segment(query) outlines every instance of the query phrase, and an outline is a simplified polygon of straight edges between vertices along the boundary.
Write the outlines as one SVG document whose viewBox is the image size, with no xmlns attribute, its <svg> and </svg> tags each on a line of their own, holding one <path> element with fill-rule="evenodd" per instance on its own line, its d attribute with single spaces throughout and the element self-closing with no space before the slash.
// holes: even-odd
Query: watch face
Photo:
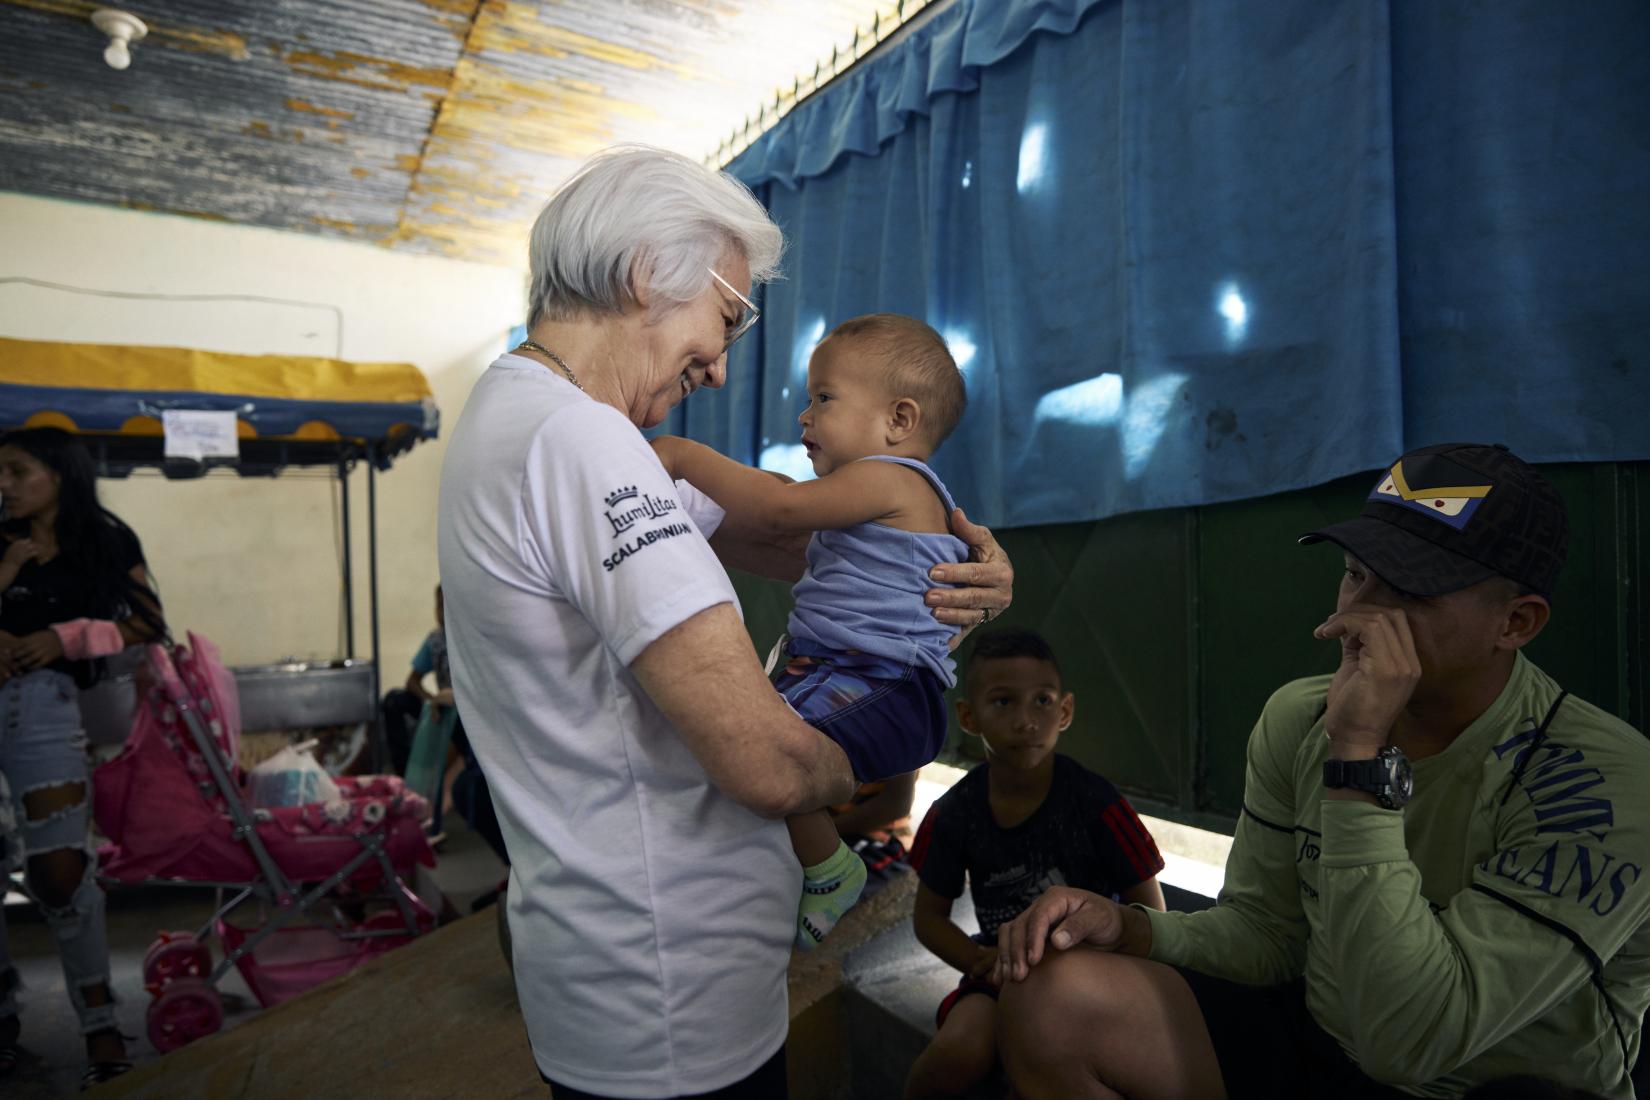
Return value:
<svg viewBox="0 0 1650 1100">
<path fill-rule="evenodd" d="M 1389 808 L 1402 808 L 1413 796 L 1413 772 L 1409 762 L 1402 752 L 1393 746 L 1382 750 L 1378 757 L 1386 766 L 1388 777 L 1388 789 L 1379 796 L 1379 800 Z"/>
<path fill-rule="evenodd" d="M 1413 773 L 1407 765 L 1396 770 L 1394 788 L 1396 795 L 1402 800 L 1406 802 L 1413 796 Z"/>
</svg>

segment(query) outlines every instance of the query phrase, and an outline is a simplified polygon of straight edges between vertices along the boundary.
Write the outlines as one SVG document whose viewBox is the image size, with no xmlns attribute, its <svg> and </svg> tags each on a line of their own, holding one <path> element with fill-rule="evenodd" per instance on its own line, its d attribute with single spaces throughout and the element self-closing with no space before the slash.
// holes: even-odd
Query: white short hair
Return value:
<svg viewBox="0 0 1650 1100">
<path fill-rule="evenodd" d="M 637 298 L 632 280 L 645 280 L 647 291 L 662 302 L 677 304 L 695 300 L 711 282 L 709 271 L 733 249 L 745 258 L 754 284 L 776 278 L 784 243 L 782 233 L 747 187 L 733 177 L 670 151 L 639 145 L 620 145 L 593 156 L 552 197 L 537 218 L 530 235 L 529 327 L 544 319 L 565 320 L 586 312 L 621 312 Z"/>
</svg>

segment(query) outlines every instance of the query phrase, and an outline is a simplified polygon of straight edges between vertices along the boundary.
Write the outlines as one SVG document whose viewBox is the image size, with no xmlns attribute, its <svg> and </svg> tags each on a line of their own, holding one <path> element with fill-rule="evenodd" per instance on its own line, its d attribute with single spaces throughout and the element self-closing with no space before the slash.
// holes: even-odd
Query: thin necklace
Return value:
<svg viewBox="0 0 1650 1100">
<path fill-rule="evenodd" d="M 547 348 L 531 340 L 522 340 L 518 347 L 536 351 L 552 360 L 572 384 L 582 392 L 586 392 L 574 373 L 562 359 L 559 355 Z"/>
</svg>

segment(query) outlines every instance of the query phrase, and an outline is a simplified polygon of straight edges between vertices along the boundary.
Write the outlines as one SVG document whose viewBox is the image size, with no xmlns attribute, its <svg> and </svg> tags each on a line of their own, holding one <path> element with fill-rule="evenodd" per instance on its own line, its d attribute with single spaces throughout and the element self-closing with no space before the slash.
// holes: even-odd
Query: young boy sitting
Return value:
<svg viewBox="0 0 1650 1100">
<path fill-rule="evenodd" d="M 438 583 L 434 595 L 435 628 L 429 633 L 412 659 L 410 670 L 404 687 L 387 692 L 382 704 L 385 734 L 394 774 L 405 776 L 415 728 L 425 705 L 453 706 L 453 697 L 444 630 L 444 603 L 441 587 Z M 425 685 L 425 677 L 435 674 L 437 691 L 432 694 Z"/>
<path fill-rule="evenodd" d="M 983 739 L 987 759 L 935 802 L 918 830 L 910 861 L 920 877 L 912 918 L 917 940 L 964 976 L 938 1008 L 938 1033 L 911 1068 L 905 1099 L 961 1095 L 992 1072 L 996 1059 L 995 1022 L 997 987 L 991 983 L 999 925 L 1015 917 L 1051 885 L 1065 884 L 1162 910 L 1165 901 L 1155 876 L 1164 864 L 1154 842 L 1127 801 L 1107 780 L 1054 751 L 1059 737 L 1073 722 L 1074 696 L 1063 690 L 1057 658 L 1042 636 L 1027 630 L 1003 628 L 978 635 L 964 676 L 964 695 L 955 705 L 962 730 Z M 953 902 L 962 892 L 966 873 L 981 933 L 971 937 L 951 920 Z"/>
<path fill-rule="evenodd" d="M 842 323 L 816 348 L 808 368 L 808 405 L 801 415 L 802 439 L 818 479 L 799 483 L 739 464 L 702 445 L 675 438 L 656 439 L 653 445 L 670 476 L 688 481 L 727 511 L 723 527 L 765 537 L 811 531 L 806 572 L 793 590 L 795 606 L 788 622 L 787 665 L 775 684 L 800 715 L 839 745 L 862 783 L 910 772 L 935 759 L 946 735 L 944 693 L 956 680 L 948 646 L 954 629 L 937 621 L 923 601 L 932 565 L 966 560 L 967 547 L 949 531 L 954 502 L 926 461 L 959 422 L 967 400 L 962 376 L 939 334 L 920 320 L 877 313 Z M 811 950 L 857 899 L 866 881 L 866 866 L 839 837 L 828 813 L 824 809 L 788 819 L 792 843 L 805 869 L 795 945 Z"/>
</svg>

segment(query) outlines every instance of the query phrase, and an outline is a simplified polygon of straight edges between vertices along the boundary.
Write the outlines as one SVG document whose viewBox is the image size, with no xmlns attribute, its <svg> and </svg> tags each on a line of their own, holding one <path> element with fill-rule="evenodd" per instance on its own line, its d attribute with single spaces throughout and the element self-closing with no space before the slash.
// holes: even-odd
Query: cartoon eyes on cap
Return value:
<svg viewBox="0 0 1650 1100">
<path fill-rule="evenodd" d="M 1412 503 L 1422 504 L 1429 509 L 1442 515 L 1451 516 L 1459 515 L 1473 498 L 1461 497 L 1442 497 L 1438 498 L 1422 498 Z"/>
</svg>

